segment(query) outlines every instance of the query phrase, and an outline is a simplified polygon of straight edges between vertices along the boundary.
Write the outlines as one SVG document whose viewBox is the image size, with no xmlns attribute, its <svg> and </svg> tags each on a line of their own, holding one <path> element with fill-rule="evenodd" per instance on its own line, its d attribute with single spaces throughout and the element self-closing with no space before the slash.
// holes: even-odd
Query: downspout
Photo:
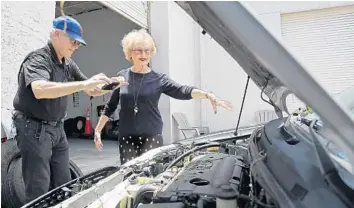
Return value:
<svg viewBox="0 0 354 208">
<path fill-rule="evenodd" d="M 152 35 L 151 30 L 151 3 L 152 3 L 151 1 L 147 1 L 147 12 L 146 10 L 147 16 L 147 32 L 151 35 Z M 150 62 L 149 65 L 150 68 L 154 68 L 151 66 L 153 66 L 152 62 Z"/>
<path fill-rule="evenodd" d="M 147 29 L 150 34 L 151 32 L 151 1 L 147 1 L 147 12 L 146 10 L 147 16 L 147 27 L 148 27 Z"/>
</svg>

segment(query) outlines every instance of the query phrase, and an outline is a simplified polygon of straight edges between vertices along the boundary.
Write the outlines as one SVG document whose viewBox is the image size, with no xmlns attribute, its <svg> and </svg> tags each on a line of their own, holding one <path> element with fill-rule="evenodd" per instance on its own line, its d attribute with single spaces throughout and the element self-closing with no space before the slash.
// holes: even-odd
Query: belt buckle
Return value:
<svg viewBox="0 0 354 208">
<path fill-rule="evenodd" d="M 57 122 L 58 121 L 42 121 L 43 124 L 47 124 L 52 126 L 56 126 Z"/>
</svg>

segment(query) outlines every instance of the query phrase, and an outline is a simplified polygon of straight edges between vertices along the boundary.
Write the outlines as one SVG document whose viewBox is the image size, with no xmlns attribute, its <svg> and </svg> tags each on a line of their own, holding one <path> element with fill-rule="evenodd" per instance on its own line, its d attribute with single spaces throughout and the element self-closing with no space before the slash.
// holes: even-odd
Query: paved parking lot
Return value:
<svg viewBox="0 0 354 208">
<path fill-rule="evenodd" d="M 73 138 L 69 138 L 70 152 L 70 159 L 74 161 L 80 168 L 84 174 L 86 174 L 95 170 L 102 168 L 106 166 L 120 166 L 119 157 L 118 142 L 109 140 L 103 140 L 103 151 L 99 152 L 95 147 L 93 140 Z"/>
</svg>

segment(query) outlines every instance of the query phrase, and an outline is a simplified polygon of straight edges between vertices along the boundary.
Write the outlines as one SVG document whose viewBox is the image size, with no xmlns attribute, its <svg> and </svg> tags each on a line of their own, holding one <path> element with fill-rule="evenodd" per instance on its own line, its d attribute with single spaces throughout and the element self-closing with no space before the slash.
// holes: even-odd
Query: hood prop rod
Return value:
<svg viewBox="0 0 354 208">
<path fill-rule="evenodd" d="M 238 130 L 241 116 L 244 104 L 245 99 L 247 92 L 249 82 L 250 76 L 247 76 L 247 80 L 244 93 L 242 103 L 240 109 L 238 120 L 235 132 L 234 133 L 235 136 L 239 135 L 238 134 Z"/>
</svg>

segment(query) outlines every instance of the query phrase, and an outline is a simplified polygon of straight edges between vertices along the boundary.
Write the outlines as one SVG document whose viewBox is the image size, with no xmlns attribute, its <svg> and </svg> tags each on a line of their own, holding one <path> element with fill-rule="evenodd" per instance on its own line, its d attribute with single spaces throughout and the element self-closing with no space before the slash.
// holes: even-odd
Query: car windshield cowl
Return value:
<svg viewBox="0 0 354 208">
<path fill-rule="evenodd" d="M 302 129 L 304 129 L 307 135 L 308 139 L 312 142 L 314 141 L 313 135 L 311 135 L 311 126 L 316 135 L 316 137 L 328 154 L 332 161 L 340 177 L 345 184 L 352 189 L 354 189 L 354 166 L 350 162 L 348 157 L 348 153 L 344 152 L 341 148 L 340 150 L 339 146 L 332 141 L 337 141 L 340 139 L 338 135 L 324 123 L 320 119 L 314 112 L 305 116 L 291 116 L 293 121 L 299 121 L 300 123 L 306 125 L 300 125 Z M 315 124 L 311 125 L 315 120 Z"/>
<path fill-rule="evenodd" d="M 335 157 L 337 161 L 344 165 L 349 172 L 354 175 L 354 168 L 350 161 L 350 154 L 354 154 L 353 152 L 345 152 L 342 148 L 338 148 L 341 146 L 340 143 L 343 139 L 321 119 L 319 115 L 312 111 L 309 112 L 305 110 L 299 110 L 295 120 L 299 121 L 307 126 L 306 128 L 310 126 L 310 124 L 313 120 L 317 120 L 316 125 L 314 125 L 316 132 L 320 135 L 322 144 L 324 145 L 326 149 L 331 155 L 331 157 Z M 354 84 L 345 90 L 333 96 L 333 98 L 354 121 Z"/>
</svg>

